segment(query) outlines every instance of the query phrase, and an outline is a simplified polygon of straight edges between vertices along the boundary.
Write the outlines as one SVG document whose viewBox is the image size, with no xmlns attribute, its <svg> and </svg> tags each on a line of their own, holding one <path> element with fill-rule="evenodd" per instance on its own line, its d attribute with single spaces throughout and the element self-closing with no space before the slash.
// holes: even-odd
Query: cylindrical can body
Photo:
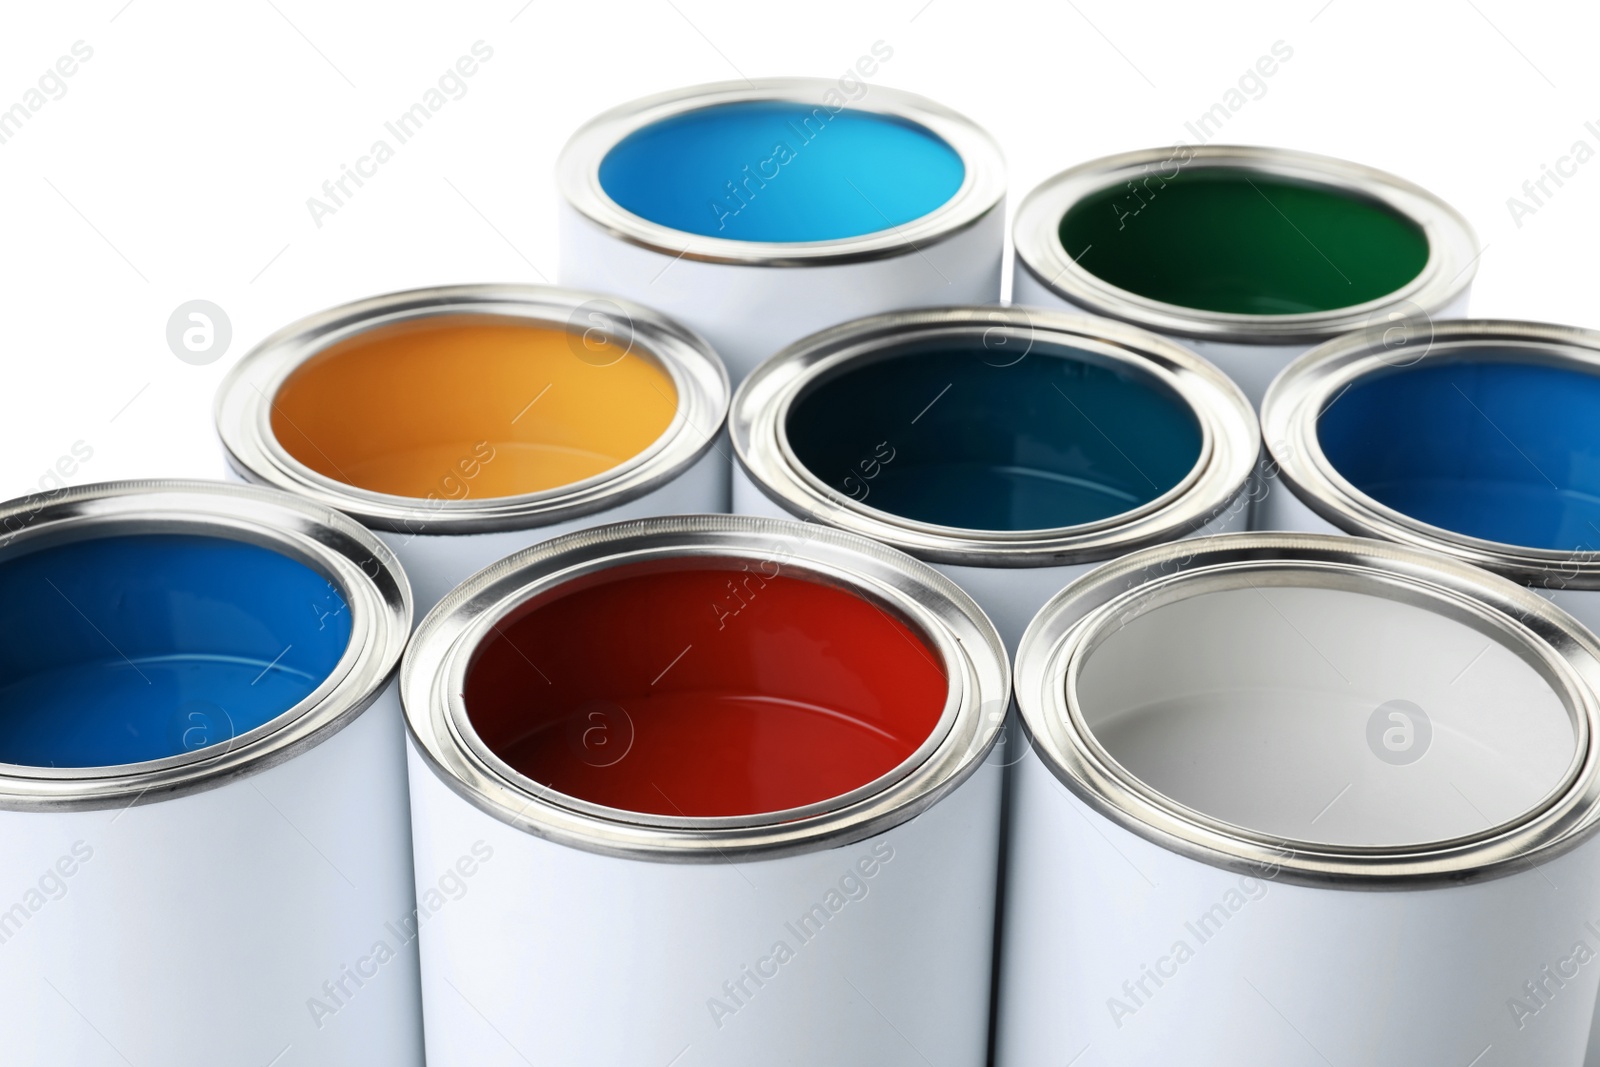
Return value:
<svg viewBox="0 0 1600 1067">
<path fill-rule="evenodd" d="M 846 101 L 834 83 L 817 79 L 765 79 L 688 88 L 637 101 L 599 116 L 574 134 L 561 159 L 561 283 L 612 291 L 664 310 L 707 337 L 727 364 L 735 385 L 765 358 L 802 337 L 839 322 L 893 309 L 999 302 L 1004 238 L 1004 167 L 994 141 L 964 117 L 911 94 L 868 84 Z"/>
<path fill-rule="evenodd" d="M 1357 164 L 1288 150 L 1221 145 L 1181 146 L 1111 156 L 1066 170 L 1035 189 L 1019 208 L 1014 228 L 1015 260 L 1013 303 L 1087 311 L 1127 321 L 1187 343 L 1233 378 L 1258 408 L 1273 377 L 1300 354 L 1331 337 L 1366 326 L 1383 327 L 1395 346 L 1415 345 L 1435 320 L 1463 314 L 1478 249 L 1465 219 L 1435 196 L 1397 177 Z"/>
<path fill-rule="evenodd" d="M 0 993 L 8 1005 L 5 1062 L 20 1065 L 161 1063 L 194 1067 L 234 1063 L 423 1063 L 403 719 L 394 671 L 410 622 L 404 577 L 382 544 L 346 517 L 275 491 L 197 482 L 90 485 L 58 494 L 40 508 L 25 499 L 6 506 L 0 570 L 6 613 L 39 584 L 57 586 L 61 602 L 33 601 L 26 624 L 37 640 L 5 621 L 7 648 L 36 644 L 40 664 L 66 663 L 43 678 L 24 674 L 11 653 L 0 668 L 6 772 L 0 784 L 0 846 L 9 885 L 0 912 Z M 54 707 L 49 736 L 23 728 L 33 709 Z M 43 745 L 60 755 L 61 765 L 34 766 Z M 122 753 L 121 763 L 90 765 L 103 752 Z"/>
<path fill-rule="evenodd" d="M 727 510 L 727 450 L 721 443 L 728 397 L 727 373 L 705 341 L 676 323 L 622 298 L 537 286 L 457 286 L 390 294 L 339 307 L 297 322 L 264 341 L 233 369 L 217 396 L 216 421 L 233 468 L 247 480 L 272 484 L 342 510 L 380 534 L 412 574 L 419 612 L 424 612 L 467 575 L 525 546 L 588 525 L 638 516 Z"/>
<path fill-rule="evenodd" d="M 1362 332 L 1321 346 L 1294 364 L 1274 385 L 1263 410 L 1265 492 L 1252 523 L 1258 529 L 1349 533 L 1430 547 L 1504 575 L 1549 598 L 1593 629 L 1600 628 L 1600 484 L 1595 427 L 1600 419 L 1600 334 L 1589 330 L 1532 323 L 1470 320 L 1435 324 L 1417 346 L 1398 349 L 1377 331 Z"/>
<path fill-rule="evenodd" d="M 988 1038 L 1000 766 L 986 766 L 948 797 L 915 819 L 866 840 L 774 859 L 682 864 L 641 861 L 578 850 L 524 833 L 464 802 L 412 755 L 412 797 L 419 901 L 455 871 L 466 886 L 460 907 L 450 902 L 428 919 L 422 933 L 428 1062 L 441 1067 L 533 1063 L 640 1063 L 681 1055 L 707 1065 L 741 1065 L 768 1058 L 776 1047 L 795 1062 L 896 1062 L 920 1052 L 930 1065 L 982 1065 Z"/>
<path fill-rule="evenodd" d="M 428 1061 L 439 1065 L 544 1062 L 631 1063 L 678 1057 L 727 1066 L 781 1054 L 807 1063 L 905 1059 L 978 1067 L 988 1050 L 1003 769 L 993 748 L 1010 694 L 1003 646 L 974 603 L 930 569 L 862 538 L 761 518 L 703 516 L 621 523 L 546 542 L 476 576 L 422 624 L 404 668 Z M 828 731 L 857 716 L 891 716 L 846 745 L 810 732 L 784 708 L 825 710 Z M 717 725 L 715 707 L 732 700 L 740 714 Z M 878 763 L 860 754 L 898 736 Z"/>
<path fill-rule="evenodd" d="M 1002 1067 L 1060 1062 L 1091 1049 L 1100 1064 L 1232 1064 L 1243 1047 L 1266 1062 L 1287 1064 L 1469 1062 L 1491 1048 L 1510 1061 L 1581 1066 L 1597 987 L 1600 934 L 1591 903 L 1600 884 L 1596 742 L 1600 646 L 1576 621 L 1517 585 L 1435 553 L 1349 538 L 1279 533 L 1229 535 L 1136 552 L 1085 577 L 1041 610 L 1017 653 L 1018 703 L 1030 742 L 1013 773 L 997 1057 Z"/>
<path fill-rule="evenodd" d="M 799 517 L 861 533 L 909 552 L 947 575 L 978 601 L 1012 650 L 1041 604 L 1075 578 L 1133 546 L 1246 528 L 1259 439 L 1251 406 L 1231 381 L 1185 348 L 1120 323 L 1033 309 L 966 308 L 897 313 L 850 322 L 807 338 L 769 360 L 740 387 L 729 419 L 736 457 L 732 504 L 737 513 Z"/>
</svg>

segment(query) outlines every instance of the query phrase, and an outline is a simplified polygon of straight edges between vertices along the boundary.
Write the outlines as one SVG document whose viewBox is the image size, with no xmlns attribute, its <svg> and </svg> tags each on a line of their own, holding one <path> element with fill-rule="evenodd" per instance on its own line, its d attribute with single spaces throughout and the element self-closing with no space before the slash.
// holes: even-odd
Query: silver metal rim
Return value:
<svg viewBox="0 0 1600 1067">
<path fill-rule="evenodd" d="M 1021 567 L 1052 566 L 1104 560 L 1138 547 L 1182 537 L 1208 524 L 1241 499 L 1260 455 L 1260 435 L 1252 407 L 1240 389 L 1210 363 L 1175 342 L 1117 322 L 1061 312 L 1021 307 L 956 307 L 878 315 L 837 326 L 805 338 L 767 360 L 746 378 L 735 395 L 728 423 L 737 461 L 761 491 L 790 514 L 882 541 L 925 560 L 954 564 Z M 1073 358 L 1136 370 L 1189 406 L 1203 433 L 1201 456 L 1183 481 L 1148 504 L 1091 524 L 1034 531 L 990 531 L 950 528 L 914 521 L 871 508 L 826 485 L 804 466 L 789 446 L 786 430 L 791 405 L 817 382 L 861 363 L 938 341 L 967 342 L 976 347 L 998 338 L 1025 351 L 1070 349 Z"/>
<path fill-rule="evenodd" d="M 233 367 L 219 388 L 214 407 L 215 422 L 230 463 L 245 479 L 286 489 L 352 515 L 371 528 L 412 533 L 462 534 L 533 528 L 578 518 L 640 497 L 677 476 L 712 448 L 725 420 L 730 389 L 726 369 L 704 339 L 674 321 L 621 297 L 545 286 L 482 284 L 428 288 L 392 293 L 346 304 L 306 317 L 270 335 Z M 292 457 L 277 441 L 270 422 L 272 399 L 289 375 L 310 358 L 333 345 L 377 327 L 443 315 L 467 315 L 519 319 L 566 331 L 574 315 L 593 302 L 607 326 L 586 325 L 586 329 L 653 360 L 671 376 L 678 393 L 678 408 L 667 428 L 648 449 L 598 476 L 543 491 L 507 497 L 437 501 L 373 492 L 324 476 Z"/>
<path fill-rule="evenodd" d="M 203 481 L 162 480 L 101 483 L 16 499 L 0 505 L 0 528 L 14 531 L 0 539 L 0 556 L 23 554 L 74 540 L 143 533 L 189 533 L 253 543 L 296 559 L 335 584 L 350 608 L 352 629 L 349 645 L 328 677 L 308 696 L 270 721 L 227 742 L 159 760 L 94 768 L 42 768 L 0 764 L 0 810 L 60 811 L 128 807 L 213 788 L 280 764 L 336 734 L 376 700 L 395 673 L 410 629 L 412 600 L 409 584 L 393 553 L 373 534 L 339 512 L 277 490 Z"/>
<path fill-rule="evenodd" d="M 1573 618 L 1521 586 L 1436 553 L 1365 539 L 1286 533 L 1225 534 L 1148 549 L 1106 565 L 1074 583 L 1046 604 L 1024 635 L 1016 659 L 1017 701 L 1030 744 L 1048 768 L 1073 794 L 1109 820 L 1168 850 L 1222 869 L 1271 876 L 1293 884 L 1356 890 L 1417 889 L 1459 884 L 1510 874 L 1548 860 L 1590 838 L 1600 820 L 1600 645 Z M 1142 604 L 1203 583 L 1220 589 L 1290 580 L 1405 598 L 1497 635 L 1545 677 L 1567 708 L 1574 730 L 1575 754 L 1562 781 L 1539 805 L 1506 822 L 1474 835 L 1416 845 L 1385 847 L 1340 846 L 1274 837 L 1208 817 L 1155 791 L 1118 764 L 1097 741 L 1078 707 L 1073 681 L 1083 656 L 1111 626 Z"/>
<path fill-rule="evenodd" d="M 1393 314 L 1433 314 L 1446 306 L 1471 284 L 1478 254 L 1477 240 L 1465 218 L 1433 193 L 1386 172 L 1336 158 L 1276 148 L 1223 145 L 1147 149 L 1101 158 L 1059 173 L 1036 188 L 1020 204 L 1012 231 L 1018 260 L 1049 292 L 1086 309 L 1160 332 L 1204 340 L 1257 344 L 1307 344 L 1386 320 Z M 1240 169 L 1325 186 L 1346 194 L 1381 202 L 1421 227 L 1429 244 L 1429 257 L 1421 273 L 1405 286 L 1377 300 L 1322 312 L 1272 316 L 1208 311 L 1152 300 L 1106 282 L 1073 261 L 1061 243 L 1057 229 L 1067 210 L 1088 195 L 1147 174 L 1152 168 L 1170 164 L 1179 150 L 1193 152 L 1183 167 Z"/>
<path fill-rule="evenodd" d="M 479 572 L 437 605 L 419 627 L 401 666 L 401 695 L 412 740 L 432 771 L 459 796 L 496 819 L 527 833 L 587 851 L 667 862 L 725 862 L 731 858 L 772 857 L 832 847 L 874 835 L 915 817 L 965 781 L 978 768 L 996 741 L 1010 697 L 1010 665 L 997 632 L 978 606 L 948 579 L 901 553 L 847 534 L 783 520 L 738 516 L 675 516 L 611 524 L 551 539 Z M 671 818 L 617 810 L 558 794 L 516 772 L 490 752 L 472 728 L 461 698 L 463 676 L 481 639 L 506 613 L 570 580 L 623 564 L 775 559 L 788 570 L 847 589 L 895 613 L 922 633 L 944 662 L 951 693 L 939 725 L 916 754 L 878 781 L 818 805 L 740 818 Z"/>
<path fill-rule="evenodd" d="M 787 267 L 863 261 L 908 254 L 966 229 L 998 207 L 1005 194 L 1005 166 L 999 146 L 985 131 L 964 116 L 922 96 L 873 84 L 860 100 L 847 103 L 848 109 L 887 115 L 920 125 L 945 141 L 960 155 L 966 170 L 962 185 L 942 206 L 908 223 L 856 237 L 814 242 L 755 242 L 706 237 L 656 224 L 622 208 L 606 194 L 599 182 L 600 161 L 620 140 L 639 129 L 671 117 L 704 108 L 750 101 L 785 101 L 820 106 L 826 92 L 838 89 L 832 80 L 814 78 L 769 78 L 692 86 L 645 97 L 606 111 L 579 128 L 564 147 L 557 164 L 557 181 L 564 198 L 584 217 L 618 239 L 676 258 L 754 266 Z"/>
<path fill-rule="evenodd" d="M 1538 323 L 1490 320 L 1464 320 L 1433 323 L 1429 338 L 1418 345 L 1390 345 L 1384 329 L 1375 328 L 1329 341 L 1299 358 L 1277 377 L 1264 398 L 1261 417 L 1270 460 L 1284 482 L 1306 506 L 1344 531 L 1440 551 L 1526 585 L 1576 589 L 1600 589 L 1600 552 L 1538 549 L 1483 540 L 1427 524 L 1384 505 L 1359 490 L 1336 470 L 1321 448 L 1316 425 L 1322 411 L 1351 384 L 1367 376 L 1431 362 L 1524 360 L 1600 375 L 1600 331 Z"/>
</svg>

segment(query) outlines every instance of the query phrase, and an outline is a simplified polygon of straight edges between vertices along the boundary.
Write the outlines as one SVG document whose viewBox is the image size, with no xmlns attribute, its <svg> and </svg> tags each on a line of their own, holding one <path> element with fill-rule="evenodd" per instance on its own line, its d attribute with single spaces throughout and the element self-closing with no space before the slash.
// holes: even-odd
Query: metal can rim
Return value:
<svg viewBox="0 0 1600 1067">
<path fill-rule="evenodd" d="M 1348 160 L 1282 148 L 1215 144 L 1144 149 L 1103 157 L 1060 172 L 1033 189 L 1020 204 L 1012 227 L 1018 262 L 1048 291 L 1087 310 L 1160 332 L 1199 340 L 1266 345 L 1310 344 L 1375 323 L 1413 304 L 1429 315 L 1444 308 L 1471 284 L 1479 253 L 1476 237 L 1465 217 L 1435 194 L 1398 176 Z M 1171 162 L 1180 150 L 1191 153 L 1183 167 L 1246 169 L 1313 183 L 1386 204 L 1422 228 L 1429 243 L 1429 258 L 1418 276 L 1396 291 L 1360 304 L 1318 312 L 1267 316 L 1189 308 L 1144 297 L 1103 281 L 1073 260 L 1062 245 L 1056 230 L 1066 211 L 1087 195 L 1147 173 L 1150 167 Z"/>
<path fill-rule="evenodd" d="M 524 832 L 584 851 L 661 862 L 716 863 L 745 858 L 769 858 L 829 848 L 877 835 L 918 815 L 964 782 L 982 765 L 997 741 L 1010 699 L 1010 663 L 997 632 L 977 604 L 943 575 L 900 552 L 850 534 L 787 520 L 725 515 L 690 515 L 631 520 L 574 532 L 525 549 L 475 574 L 434 607 L 418 628 L 402 660 L 400 688 L 410 738 L 430 771 L 458 796 L 495 819 Z M 654 817 L 596 805 L 553 792 L 490 758 L 470 727 L 458 685 L 480 636 L 531 596 L 557 588 L 562 582 L 614 566 L 668 559 L 760 560 L 777 551 L 799 569 L 900 613 L 942 657 L 951 688 L 947 708 L 933 739 L 894 772 L 872 784 L 805 809 L 730 818 Z"/>
<path fill-rule="evenodd" d="M 329 739 L 373 704 L 396 673 L 410 629 L 413 605 L 409 583 L 393 552 L 380 539 L 341 512 L 276 489 L 196 480 L 140 480 L 96 483 L 18 498 L 0 505 L 0 528 L 17 527 L 0 539 L 0 552 L 15 545 L 26 551 L 81 538 L 88 530 L 100 535 L 178 532 L 225 537 L 273 550 L 302 563 L 337 585 L 351 612 L 352 631 L 349 643 L 331 673 L 305 698 L 262 725 L 223 743 L 148 762 L 88 768 L 42 768 L 0 764 L 0 810 L 57 811 L 125 808 L 211 789 L 276 766 Z"/>
<path fill-rule="evenodd" d="M 661 314 L 620 296 L 550 286 L 513 284 L 466 284 L 399 291 L 350 302 L 304 317 L 273 333 L 240 359 L 223 380 L 214 402 L 214 420 L 231 466 L 250 481 L 286 489 L 342 511 L 374 529 L 415 534 L 465 534 L 530 529 L 578 518 L 634 500 L 670 481 L 713 448 L 725 422 L 730 389 L 726 368 L 707 342 L 692 330 Z M 591 478 L 542 491 L 504 497 L 432 501 L 365 490 L 318 473 L 292 457 L 277 441 L 270 424 L 271 399 L 287 377 L 306 361 L 332 345 L 379 326 L 437 316 L 459 314 L 524 319 L 557 329 L 569 329 L 570 318 L 588 304 L 611 304 L 628 319 L 626 330 L 606 330 L 607 337 L 644 350 L 671 376 L 678 391 L 678 405 L 670 424 L 648 448 L 622 463 Z"/>
<path fill-rule="evenodd" d="M 601 159 L 625 136 L 658 121 L 695 110 L 748 101 L 785 101 L 815 105 L 837 83 L 825 78 L 777 77 L 702 84 L 670 90 L 624 103 L 589 120 L 571 136 L 557 160 L 556 178 L 563 197 L 581 216 L 619 240 L 672 257 L 715 263 L 780 268 L 861 262 L 918 253 L 920 249 L 968 229 L 999 207 L 1005 196 L 1004 159 L 998 144 L 985 130 L 960 113 L 917 94 L 874 84 L 861 100 L 848 102 L 847 108 L 891 116 L 923 126 L 946 142 L 961 158 L 966 170 L 961 186 L 946 202 L 927 214 L 902 225 L 853 237 L 811 242 L 758 242 L 699 236 L 655 223 L 622 208 L 602 190 L 598 176 Z"/>
<path fill-rule="evenodd" d="M 948 564 L 998 567 L 1044 567 L 1103 561 L 1135 548 L 1188 535 L 1244 501 L 1260 452 L 1260 434 L 1252 406 L 1237 385 L 1213 365 L 1179 343 L 1114 320 L 1032 307 L 967 306 L 887 313 L 847 322 L 802 339 L 757 366 L 736 391 L 729 415 L 729 433 L 737 463 L 763 493 L 790 514 L 878 540 L 924 560 Z M 1201 424 L 1202 453 L 1185 479 L 1146 505 L 1084 525 L 1032 531 L 988 531 L 936 526 L 872 509 L 829 489 L 805 468 L 788 445 L 784 427 L 792 402 L 816 381 L 862 359 L 880 358 L 906 345 L 946 336 L 987 338 L 1002 330 L 1015 339 L 1058 344 L 1095 360 L 1139 370 L 1173 392 Z"/>
<path fill-rule="evenodd" d="M 1267 459 L 1290 490 L 1310 509 L 1345 532 L 1426 548 L 1447 554 L 1523 584 L 1552 589 L 1600 590 L 1600 553 L 1541 549 L 1480 539 L 1428 524 L 1379 503 L 1344 478 L 1323 453 L 1316 429 L 1317 417 L 1333 398 L 1360 378 L 1391 368 L 1405 368 L 1428 360 L 1504 356 L 1505 347 L 1514 347 L 1531 360 L 1600 375 L 1600 330 L 1524 321 L 1471 319 L 1442 321 L 1425 326 L 1430 334 L 1416 358 L 1388 344 L 1384 327 L 1374 327 L 1337 338 L 1312 349 L 1278 374 L 1263 400 L 1261 416 Z"/>
<path fill-rule="evenodd" d="M 1520 585 L 1444 555 L 1364 538 L 1274 532 L 1222 534 L 1143 550 L 1104 566 L 1073 583 L 1044 606 L 1025 632 L 1016 657 L 1016 699 L 1027 741 L 1052 775 L 1083 802 L 1121 827 L 1165 849 L 1215 867 L 1311 887 L 1380 891 L 1427 889 L 1501 877 L 1551 859 L 1592 838 L 1600 822 L 1600 643 L 1571 616 Z M 1342 846 L 1273 837 L 1202 815 L 1154 790 L 1106 754 L 1076 709 L 1065 666 L 1103 627 L 1106 607 L 1172 582 L 1200 577 L 1247 585 L 1251 575 L 1287 567 L 1326 571 L 1333 588 L 1355 588 L 1385 583 L 1446 610 L 1474 612 L 1520 643 L 1566 707 L 1575 735 L 1575 751 L 1564 778 L 1540 804 L 1478 834 L 1399 846 Z"/>
</svg>

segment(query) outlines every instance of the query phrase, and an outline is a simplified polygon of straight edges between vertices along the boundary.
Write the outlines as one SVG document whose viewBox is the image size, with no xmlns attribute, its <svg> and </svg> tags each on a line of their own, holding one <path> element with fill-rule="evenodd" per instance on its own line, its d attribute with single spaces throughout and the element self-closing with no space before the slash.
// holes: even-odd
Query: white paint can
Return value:
<svg viewBox="0 0 1600 1067">
<path fill-rule="evenodd" d="M 266 339 L 232 369 L 216 397 L 216 423 L 232 467 L 242 478 L 283 488 L 351 515 L 379 534 L 405 563 L 421 615 L 467 575 L 534 542 L 602 522 L 647 515 L 727 511 L 728 462 L 722 436 L 729 394 L 726 372 L 707 344 L 687 328 L 625 299 L 542 286 L 472 285 L 403 291 L 343 305 L 298 321 Z"/>
<path fill-rule="evenodd" d="M 1293 359 L 1325 340 L 1367 325 L 1416 334 L 1435 319 L 1463 315 L 1479 250 L 1466 219 L 1436 196 L 1401 178 L 1356 163 L 1278 148 L 1218 145 L 1178 146 L 1123 153 L 1082 164 L 1052 177 L 1029 194 L 1017 211 L 1013 233 L 1016 252 L 1013 303 L 1089 310 L 1180 339 L 1227 372 L 1258 407 L 1272 378 Z"/>
<path fill-rule="evenodd" d="M 614 291 L 672 314 L 706 337 L 726 362 L 735 385 L 761 361 L 801 337 L 839 322 L 897 308 L 1000 301 L 1004 226 L 1005 165 L 993 138 L 965 117 L 923 97 L 860 80 L 777 78 L 687 87 L 635 101 L 599 115 L 575 133 L 559 158 L 561 283 Z M 880 41 L 869 73 L 884 59 Z"/>
<path fill-rule="evenodd" d="M 341 513 L 277 490 L 204 482 L 153 481 L 94 484 L 0 505 L 0 980 L 6 1011 L 4 1060 L 19 1067 L 125 1065 L 422 1063 L 415 910 L 400 702 L 395 674 L 412 619 L 407 581 L 384 543 Z"/>
<path fill-rule="evenodd" d="M 910 553 L 946 573 L 981 603 L 1011 650 L 1041 605 L 1069 582 L 1102 562 L 1144 545 L 1245 527 L 1260 439 L 1253 410 L 1239 389 L 1213 366 L 1178 344 L 1122 323 L 1037 309 L 964 307 L 886 314 L 841 325 L 805 339 L 765 363 L 738 389 L 729 422 L 737 462 L 732 496 L 735 512 L 797 517 L 868 536 Z"/>
<path fill-rule="evenodd" d="M 1233 1064 L 1245 1048 L 1253 1061 L 1294 1066 L 1507 1063 L 1581 1065 L 1600 968 L 1600 847 L 1596 847 L 1600 645 L 1572 618 L 1521 586 L 1436 553 L 1372 540 L 1285 533 L 1223 535 L 1134 553 L 1083 578 L 1047 605 L 1026 634 L 1017 658 L 1017 701 L 1033 747 L 1015 767 L 997 1062 L 1003 1067 L 1075 1061 L 1081 1065 Z"/>
<path fill-rule="evenodd" d="M 855 536 L 796 523 L 736 516 L 686 516 L 615 524 L 545 542 L 481 572 L 439 604 L 418 629 L 402 667 L 420 906 L 440 905 L 421 933 L 427 1061 L 437 1067 L 556 1063 L 745 1065 L 781 1057 L 805 1063 L 907 1062 L 974 1067 L 984 1061 L 988 1031 L 1002 768 L 989 761 L 1010 694 L 1004 647 L 975 604 L 942 576 L 905 555 Z M 464 904 L 441 892 L 435 872 L 451 875 Z"/>
</svg>

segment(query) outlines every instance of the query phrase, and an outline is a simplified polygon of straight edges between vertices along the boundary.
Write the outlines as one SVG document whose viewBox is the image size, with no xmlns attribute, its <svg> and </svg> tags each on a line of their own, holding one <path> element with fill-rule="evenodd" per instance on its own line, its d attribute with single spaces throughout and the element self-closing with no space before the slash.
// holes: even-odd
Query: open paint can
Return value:
<svg viewBox="0 0 1600 1067">
<path fill-rule="evenodd" d="M 886 314 L 842 325 L 805 339 L 765 363 L 738 389 L 730 417 L 730 434 L 737 458 L 732 499 L 737 512 L 798 517 L 858 533 L 895 546 L 942 570 L 981 603 L 1011 649 L 1040 606 L 1067 583 L 1103 561 L 1150 544 L 1245 527 L 1260 439 L 1253 410 L 1239 389 L 1217 369 L 1175 342 L 1120 323 L 1038 309 L 965 307 Z"/>
<path fill-rule="evenodd" d="M 1020 205 L 1014 226 L 1016 303 L 1082 308 L 1181 339 L 1228 373 L 1258 406 L 1271 379 L 1294 358 L 1329 338 L 1366 326 L 1382 326 L 1398 344 L 1425 332 L 1433 319 L 1462 315 L 1478 252 L 1475 237 L 1463 216 L 1428 191 L 1382 171 L 1337 159 L 1276 148 L 1181 145 L 1109 156 L 1063 171 L 1034 190 Z"/>
<path fill-rule="evenodd" d="M 411 623 L 410 590 L 391 552 L 369 532 L 336 511 L 274 490 L 206 482 L 126 482 L 83 486 L 0 505 L 0 848 L 7 877 L 0 893 L 0 996 L 6 1004 L 4 1061 L 22 1067 L 116 1064 L 422 1064 L 415 909 L 400 701 L 394 676 Z"/>
<path fill-rule="evenodd" d="M 1476 320 L 1436 324 L 1422 345 L 1396 350 L 1379 330 L 1330 341 L 1296 363 L 1275 382 L 1261 411 L 1275 483 L 1259 506 L 1255 522 L 1261 528 L 1352 533 L 1431 548 L 1503 575 L 1544 594 L 1593 629 L 1600 630 L 1600 331 L 1532 323 Z"/>
<path fill-rule="evenodd" d="M 735 384 L 764 359 L 801 337 L 838 322 L 896 308 L 999 301 L 1004 233 L 1005 164 L 991 136 L 963 116 L 923 97 L 861 81 L 777 77 L 689 87 L 628 103 L 598 116 L 575 133 L 560 156 L 557 177 L 562 192 L 560 280 L 565 284 L 618 292 L 675 316 L 705 336 L 725 361 Z"/>
<path fill-rule="evenodd" d="M 867 539 L 798 523 L 734 516 L 685 516 L 613 524 L 539 544 L 478 574 L 438 605 L 418 629 L 402 667 L 420 907 L 441 894 L 440 871 L 470 898 L 458 907 L 443 894 L 421 937 L 427 1054 L 429 1064 L 597 1063 L 742 1065 L 780 1058 L 799 1063 L 926 1062 L 943 1066 L 983 1062 L 989 1028 L 1001 768 L 988 760 L 1009 699 L 1009 667 L 998 636 L 973 602 L 937 572 Z"/>
<path fill-rule="evenodd" d="M 1240 1061 L 1292 1065 L 1361 1064 L 1373 1067 L 1500 1062 L 1570 1067 L 1582 1065 L 1600 967 L 1599 750 L 1600 644 L 1568 615 L 1521 586 L 1437 553 L 1365 539 L 1265 532 L 1227 535 L 1139 551 L 1086 576 L 1044 607 L 1017 654 L 1017 703 L 1033 745 L 1015 767 L 997 1062 L 1005 1067 L 1064 1062 L 1219 1066 Z"/>
<path fill-rule="evenodd" d="M 411 290 L 343 305 L 296 322 L 263 341 L 231 370 L 216 398 L 216 424 L 234 470 L 245 479 L 281 487 L 358 518 L 394 549 L 411 577 L 420 615 L 468 574 L 529 544 L 595 523 L 648 514 L 726 511 L 728 462 L 719 440 L 730 393 L 725 370 L 703 340 L 681 326 L 632 302 L 555 288 L 514 285 L 474 285 Z"/>
</svg>

